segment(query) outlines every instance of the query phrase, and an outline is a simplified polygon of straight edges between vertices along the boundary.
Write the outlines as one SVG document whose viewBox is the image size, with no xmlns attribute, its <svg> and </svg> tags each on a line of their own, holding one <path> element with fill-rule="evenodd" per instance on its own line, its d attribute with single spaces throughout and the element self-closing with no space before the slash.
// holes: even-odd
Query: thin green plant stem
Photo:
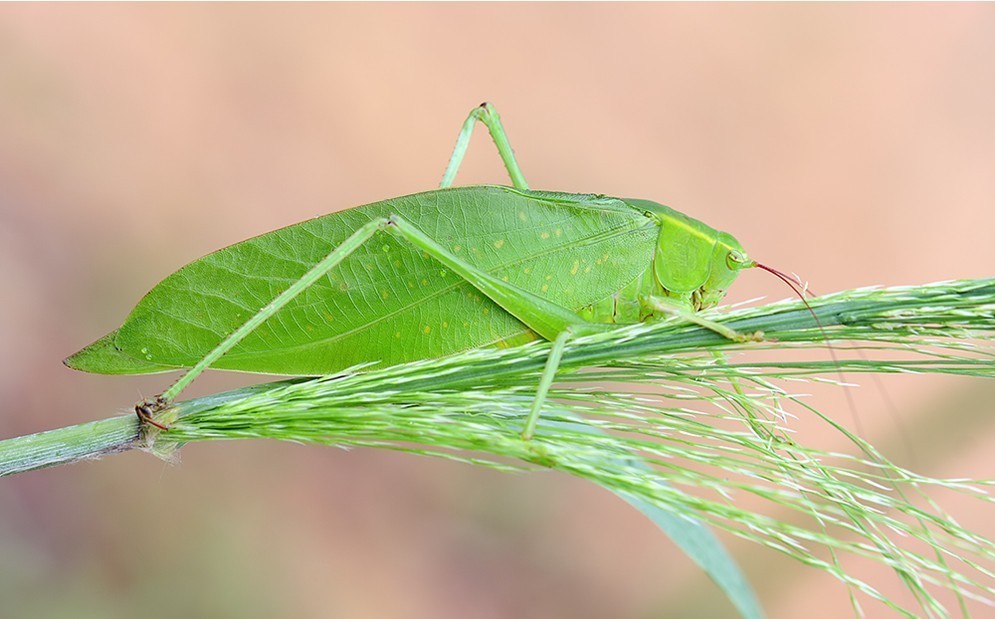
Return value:
<svg viewBox="0 0 995 619">
<path fill-rule="evenodd" d="M 11 475 L 41 468 L 77 462 L 133 449 L 138 441 L 140 433 L 136 417 L 114 417 L 4 440 L 0 445 L 0 476 Z"/>
</svg>

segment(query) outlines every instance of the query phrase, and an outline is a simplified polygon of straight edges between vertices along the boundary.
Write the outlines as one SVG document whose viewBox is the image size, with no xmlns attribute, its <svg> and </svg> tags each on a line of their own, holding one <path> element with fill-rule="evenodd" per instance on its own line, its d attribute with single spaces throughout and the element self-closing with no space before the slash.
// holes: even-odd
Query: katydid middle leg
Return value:
<svg viewBox="0 0 995 619">
<path fill-rule="evenodd" d="M 601 323 L 587 323 L 570 325 L 553 339 L 550 353 L 541 376 L 539 385 L 524 427 L 520 436 L 525 440 L 530 440 L 534 434 L 541 412 L 542 407 L 554 380 L 561 361 L 567 343 L 571 338 L 590 335 L 610 329 L 612 325 Z"/>
</svg>

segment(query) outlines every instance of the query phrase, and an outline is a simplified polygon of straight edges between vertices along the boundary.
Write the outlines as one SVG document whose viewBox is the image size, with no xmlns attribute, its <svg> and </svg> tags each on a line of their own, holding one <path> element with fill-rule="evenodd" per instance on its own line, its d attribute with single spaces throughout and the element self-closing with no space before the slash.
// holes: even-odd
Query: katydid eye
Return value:
<svg viewBox="0 0 995 619">
<path fill-rule="evenodd" d="M 740 269 L 747 262 L 746 256 L 740 252 L 733 250 L 728 253 L 726 259 L 728 267 L 732 270 Z"/>
</svg>

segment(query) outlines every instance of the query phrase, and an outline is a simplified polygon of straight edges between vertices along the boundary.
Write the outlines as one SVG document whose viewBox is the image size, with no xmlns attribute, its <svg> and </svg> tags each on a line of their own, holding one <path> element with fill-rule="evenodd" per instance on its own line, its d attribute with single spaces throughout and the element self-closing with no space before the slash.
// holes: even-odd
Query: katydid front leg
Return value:
<svg viewBox="0 0 995 619">
<path fill-rule="evenodd" d="M 543 401 L 559 362 L 568 329 L 585 330 L 595 329 L 599 326 L 589 323 L 572 311 L 523 289 L 503 281 L 481 270 L 457 257 L 431 238 L 399 216 L 374 219 L 363 225 L 294 283 L 223 340 L 160 396 L 140 403 L 134 408 L 139 419 L 161 428 L 166 428 L 153 419 L 153 415 L 167 407 L 193 380 L 262 324 L 355 251 L 379 230 L 384 230 L 422 250 L 472 285 L 485 296 L 496 303 L 531 329 L 545 338 L 559 342 L 559 347 L 555 346 L 540 385 L 541 392 L 530 414 L 523 437 L 530 437 Z"/>
<path fill-rule="evenodd" d="M 740 342 L 763 341 L 763 333 L 758 331 L 753 333 L 745 334 L 718 323 L 699 316 L 694 310 L 678 300 L 665 297 L 653 296 L 648 296 L 640 299 L 644 306 L 656 313 L 661 313 L 680 317 L 688 321 L 713 331 L 731 340 Z"/>
</svg>

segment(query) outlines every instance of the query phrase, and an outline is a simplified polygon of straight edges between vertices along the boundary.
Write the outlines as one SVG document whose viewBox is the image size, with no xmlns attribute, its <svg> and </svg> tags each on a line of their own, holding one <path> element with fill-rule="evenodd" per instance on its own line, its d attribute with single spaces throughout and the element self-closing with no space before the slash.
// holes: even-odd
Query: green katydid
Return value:
<svg viewBox="0 0 995 619">
<path fill-rule="evenodd" d="M 166 428 L 152 418 L 207 368 L 287 375 L 331 374 L 362 363 L 387 365 L 448 355 L 483 346 L 513 347 L 541 338 L 553 342 L 522 436 L 530 439 L 569 338 L 674 313 L 735 340 L 754 339 L 760 334 L 743 335 L 697 316 L 696 311 L 717 305 L 741 270 L 757 266 L 734 237 L 653 201 L 529 190 L 495 108 L 485 103 L 472 111 L 463 125 L 439 189 L 369 204 L 306 221 L 238 243 L 192 262 L 163 280 L 139 302 L 122 326 L 64 361 L 70 368 L 104 374 L 143 374 L 190 368 L 162 395 L 139 403 L 135 409 L 141 421 Z M 514 186 L 451 186 L 478 120 L 488 128 Z"/>
</svg>

